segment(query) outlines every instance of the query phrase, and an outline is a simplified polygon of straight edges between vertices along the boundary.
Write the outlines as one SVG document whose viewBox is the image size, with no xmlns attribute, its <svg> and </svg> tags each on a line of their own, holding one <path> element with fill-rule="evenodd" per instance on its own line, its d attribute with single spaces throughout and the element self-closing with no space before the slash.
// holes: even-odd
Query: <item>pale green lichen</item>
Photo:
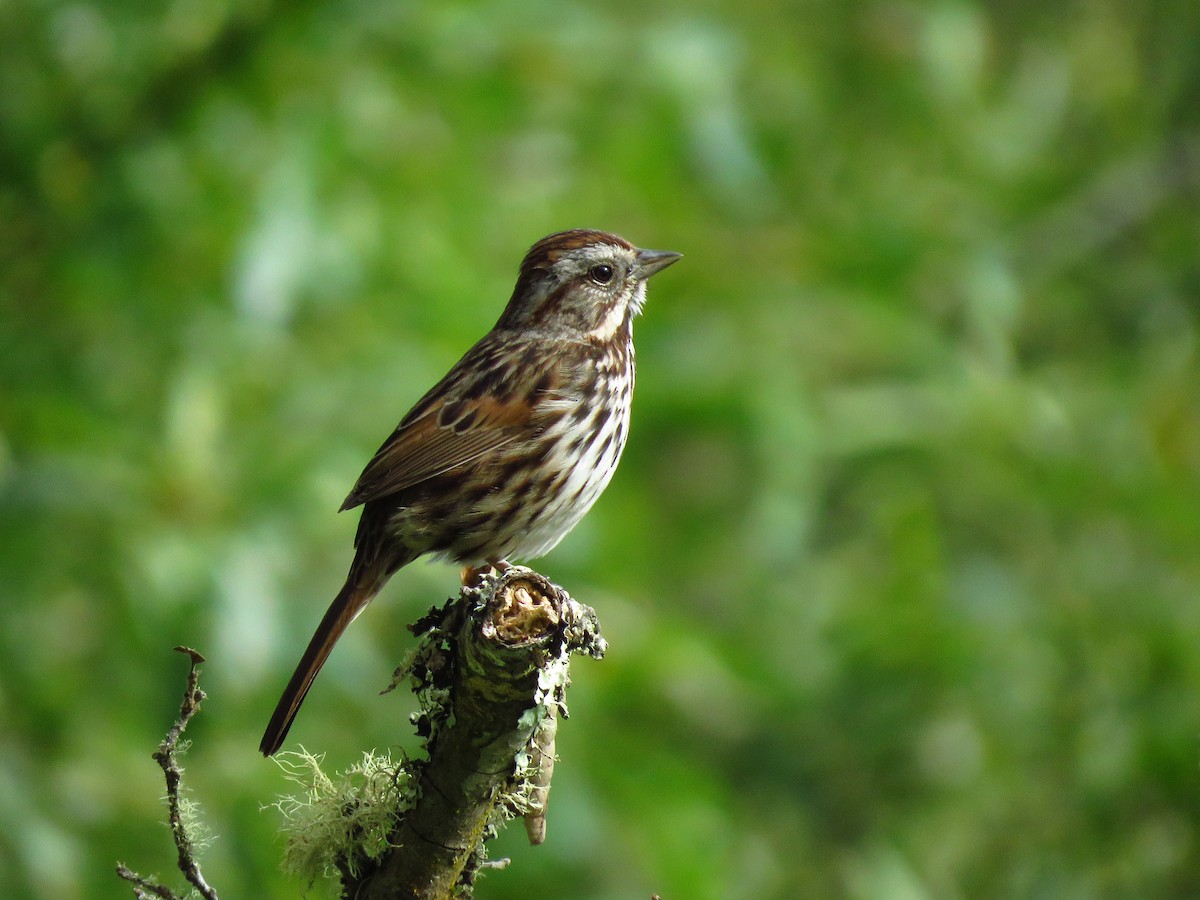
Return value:
<svg viewBox="0 0 1200 900">
<path fill-rule="evenodd" d="M 389 756 L 366 752 L 361 761 L 333 777 L 326 775 L 319 766 L 323 758 L 302 751 L 279 754 L 276 758 L 288 779 L 303 788 L 302 794 L 281 797 L 273 806 L 281 812 L 285 821 L 281 830 L 286 840 L 283 867 L 284 871 L 311 884 L 322 878 L 338 878 L 344 873 L 358 877 L 384 854 L 389 847 L 388 838 L 399 816 L 414 800 L 414 780 L 406 762 L 396 762 Z"/>
<path fill-rule="evenodd" d="M 283 814 L 286 842 L 284 871 L 311 884 L 323 878 L 360 877 L 371 870 L 386 852 L 401 817 L 416 803 L 417 782 L 412 763 L 366 753 L 362 761 L 344 773 L 329 777 L 320 768 L 321 759 L 302 751 L 276 757 L 290 779 L 304 789 L 301 795 L 281 798 L 274 806 Z M 458 897 L 469 897 L 481 869 L 502 867 L 508 861 L 487 862 L 487 843 L 509 819 L 544 813 L 554 755 L 554 733 L 559 718 L 566 718 L 565 690 L 569 684 L 569 655 L 580 652 L 600 659 L 606 650 L 592 613 L 562 592 L 564 628 L 540 667 L 532 706 L 523 713 L 518 727 L 531 733 L 530 742 L 515 756 L 513 774 L 497 797 L 480 838 L 455 888 Z M 450 687 L 454 677 L 457 633 L 468 612 L 480 613 L 500 574 L 488 572 L 477 587 L 464 589 L 461 599 L 431 610 L 413 628 L 419 642 L 395 674 L 391 688 L 408 678 L 419 708 L 410 716 L 425 751 L 435 745 L 440 731 L 455 724 Z"/>
<path fill-rule="evenodd" d="M 202 820 L 201 805 L 189 796 L 191 790 L 187 788 L 181 788 L 178 799 L 177 806 L 178 813 L 190 852 L 197 856 L 211 846 L 214 836 L 208 824 Z"/>
</svg>

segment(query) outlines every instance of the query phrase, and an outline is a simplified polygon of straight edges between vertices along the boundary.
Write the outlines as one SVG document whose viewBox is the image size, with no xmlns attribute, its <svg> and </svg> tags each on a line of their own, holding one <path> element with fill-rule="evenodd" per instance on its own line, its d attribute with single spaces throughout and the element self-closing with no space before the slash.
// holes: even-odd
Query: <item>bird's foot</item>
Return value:
<svg viewBox="0 0 1200 900">
<path fill-rule="evenodd" d="M 476 587 L 481 584 L 484 576 L 493 570 L 502 574 L 514 567 L 506 560 L 500 559 L 498 560 L 490 560 L 480 567 L 464 566 L 459 573 L 463 586 L 470 587 Z"/>
</svg>

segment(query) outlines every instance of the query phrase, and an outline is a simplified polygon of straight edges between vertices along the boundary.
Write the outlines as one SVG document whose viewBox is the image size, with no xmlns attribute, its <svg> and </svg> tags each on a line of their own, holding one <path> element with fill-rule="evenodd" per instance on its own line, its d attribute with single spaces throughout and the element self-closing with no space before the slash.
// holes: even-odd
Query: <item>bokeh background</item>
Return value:
<svg viewBox="0 0 1200 900">
<path fill-rule="evenodd" d="M 203 861 L 226 897 L 322 896 L 278 875 L 277 813 L 260 808 L 287 784 L 255 750 L 266 716 L 348 564 L 356 515 L 333 513 L 370 454 L 409 406 L 499 315 L 526 246 L 560 227 L 597 226 L 687 257 L 655 280 L 638 330 L 639 380 L 631 441 L 618 477 L 588 519 L 539 568 L 598 609 L 612 650 L 603 663 L 576 663 L 545 847 L 529 849 L 518 825 L 494 849 L 515 862 L 482 882 L 480 898 L 759 898 L 1196 897 L 1200 890 L 1200 6 L 1192 2 L 987 3 L 965 0 L 418 3 L 173 0 L 158 4 L 9 1 L 0 7 L 0 896 L 40 898 L 129 897 L 112 864 L 171 875 L 173 865 L 152 751 L 174 715 L 186 666 L 173 644 L 202 649 L 209 702 L 191 730 L 190 783 L 216 839 Z M 419 563 L 402 573 L 338 647 L 291 736 L 341 768 L 369 747 L 410 746 L 407 695 L 376 696 L 412 642 L 404 626 L 455 589 L 451 566 Z"/>
</svg>

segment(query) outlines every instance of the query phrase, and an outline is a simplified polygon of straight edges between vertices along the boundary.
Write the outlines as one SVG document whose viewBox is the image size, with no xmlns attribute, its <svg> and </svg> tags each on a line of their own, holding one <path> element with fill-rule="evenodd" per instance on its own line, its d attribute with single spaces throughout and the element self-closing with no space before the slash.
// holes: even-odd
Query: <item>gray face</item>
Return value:
<svg viewBox="0 0 1200 900">
<path fill-rule="evenodd" d="M 678 253 L 638 250 L 619 237 L 598 232 L 566 232 L 535 245 L 524 262 L 516 290 L 501 322 L 502 327 L 531 329 L 539 331 L 562 332 L 603 341 L 630 334 L 632 318 L 640 313 L 645 300 L 645 280 L 680 257 Z"/>
<path fill-rule="evenodd" d="M 634 250 L 609 243 L 597 243 L 564 253 L 553 265 L 545 282 L 544 303 L 556 305 L 555 311 L 546 310 L 568 327 L 601 340 L 610 340 L 640 312 L 645 299 L 645 284 L 636 274 L 636 255 Z"/>
</svg>

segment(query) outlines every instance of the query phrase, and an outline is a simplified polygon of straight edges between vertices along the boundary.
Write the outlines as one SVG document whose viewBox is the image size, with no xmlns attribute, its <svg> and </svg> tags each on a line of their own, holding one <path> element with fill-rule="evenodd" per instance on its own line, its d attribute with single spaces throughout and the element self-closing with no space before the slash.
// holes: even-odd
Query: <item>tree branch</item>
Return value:
<svg viewBox="0 0 1200 900">
<path fill-rule="evenodd" d="M 502 572 L 489 571 L 459 595 L 412 626 L 421 642 L 395 680 L 410 677 L 422 711 L 412 718 L 429 754 L 429 761 L 407 761 L 398 767 L 370 756 L 354 772 L 367 784 L 351 798 L 330 779 L 318 778 L 326 786 L 324 808 L 354 827 L 332 828 L 324 811 L 312 816 L 293 815 L 293 841 L 311 842 L 314 831 L 343 835 L 354 846 L 303 850 L 316 865 L 295 867 L 315 876 L 314 867 L 341 874 L 343 896 L 367 900 L 429 900 L 469 895 L 478 872 L 486 863 L 485 842 L 509 819 L 524 815 L 532 844 L 545 837 L 545 810 L 554 758 L 554 732 L 560 715 L 564 717 L 570 655 L 581 651 L 599 659 L 606 649 L 593 611 L 533 570 L 515 566 Z M 390 778 L 386 802 L 395 804 L 384 820 L 390 823 L 384 840 L 357 824 L 369 820 L 364 807 L 379 802 L 379 772 Z M 297 800 L 283 801 L 280 808 L 295 813 Z"/>
</svg>

